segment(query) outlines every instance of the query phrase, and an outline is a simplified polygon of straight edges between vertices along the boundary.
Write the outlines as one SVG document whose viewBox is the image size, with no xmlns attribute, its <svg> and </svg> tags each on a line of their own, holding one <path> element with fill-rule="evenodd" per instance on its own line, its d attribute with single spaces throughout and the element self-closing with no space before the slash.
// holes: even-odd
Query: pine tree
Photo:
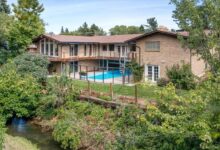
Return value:
<svg viewBox="0 0 220 150">
<path fill-rule="evenodd" d="M 7 0 L 0 0 L 0 12 L 2 12 L 8 14 L 10 13 L 10 8 L 8 4 L 7 5 Z"/>
<path fill-rule="evenodd" d="M 64 32 L 64 27 L 62 25 L 60 34 L 63 34 Z"/>
<path fill-rule="evenodd" d="M 69 32 L 68 28 L 65 29 L 65 34 L 68 34 Z"/>
</svg>

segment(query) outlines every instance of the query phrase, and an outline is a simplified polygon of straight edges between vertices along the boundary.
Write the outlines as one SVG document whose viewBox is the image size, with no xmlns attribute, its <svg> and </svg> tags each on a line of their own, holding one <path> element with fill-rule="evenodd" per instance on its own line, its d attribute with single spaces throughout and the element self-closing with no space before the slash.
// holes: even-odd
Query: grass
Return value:
<svg viewBox="0 0 220 150">
<path fill-rule="evenodd" d="M 147 100 L 156 99 L 157 99 L 157 95 L 156 91 L 161 89 L 163 87 L 159 87 L 155 85 L 138 85 L 137 91 L 138 95 L 138 98 L 143 98 Z M 134 86 L 120 85 L 113 85 L 113 91 L 114 95 L 119 95 L 130 96 L 134 97 L 135 95 L 135 88 Z M 110 84 L 97 83 L 91 82 L 90 84 L 92 92 L 93 91 L 107 93 L 111 92 L 110 91 Z M 73 80 L 73 82 L 76 86 L 78 88 L 82 90 L 84 89 L 88 89 L 88 85 L 87 81 L 79 80 Z M 188 91 L 182 90 L 177 90 L 177 94 L 183 96 L 187 95 Z"/>
<path fill-rule="evenodd" d="M 14 137 L 6 134 L 5 136 L 3 150 L 39 150 L 35 144 L 34 146 L 31 142 L 24 138 L 20 137 Z"/>
</svg>

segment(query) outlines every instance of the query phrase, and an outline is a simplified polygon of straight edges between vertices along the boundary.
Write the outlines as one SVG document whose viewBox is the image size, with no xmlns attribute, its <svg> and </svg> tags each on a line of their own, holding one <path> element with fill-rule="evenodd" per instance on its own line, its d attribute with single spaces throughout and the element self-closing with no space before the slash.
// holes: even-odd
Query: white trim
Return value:
<svg viewBox="0 0 220 150">
<path fill-rule="evenodd" d="M 158 67 L 158 80 L 160 77 L 160 66 L 158 65 L 145 64 L 145 73 L 144 71 L 145 75 L 144 74 L 145 78 L 145 81 L 156 82 L 155 79 L 155 67 Z M 148 77 L 148 67 L 151 66 L 152 68 L 152 80 L 149 80 Z"/>
</svg>

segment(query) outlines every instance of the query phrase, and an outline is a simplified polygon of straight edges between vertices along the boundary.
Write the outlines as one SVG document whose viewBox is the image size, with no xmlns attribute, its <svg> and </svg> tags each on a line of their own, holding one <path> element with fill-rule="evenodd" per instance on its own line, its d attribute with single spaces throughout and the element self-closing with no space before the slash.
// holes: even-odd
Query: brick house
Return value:
<svg viewBox="0 0 220 150">
<path fill-rule="evenodd" d="M 125 67 L 125 64 L 135 58 L 145 68 L 144 75 L 145 79 L 155 82 L 158 78 L 162 78 L 166 77 L 166 68 L 175 64 L 180 64 L 181 62 L 190 63 L 192 70 L 195 75 L 200 76 L 204 73 L 205 67 L 205 63 L 201 60 L 199 60 L 197 56 L 193 56 L 190 51 L 190 50 L 182 48 L 181 44 L 177 37 L 180 34 L 186 38 L 188 34 L 170 32 L 170 31 L 157 30 L 149 33 L 143 34 L 118 35 L 108 36 L 77 36 L 45 34 L 40 36 L 33 41 L 37 48 L 31 50 L 31 52 L 39 53 L 47 56 L 50 62 L 49 71 L 51 74 L 55 73 L 59 74 L 65 72 L 78 72 L 85 71 L 87 72 L 95 70 L 99 71 L 101 67 L 101 69 L 108 70 L 112 68 L 117 68 L 119 69 Z"/>
</svg>

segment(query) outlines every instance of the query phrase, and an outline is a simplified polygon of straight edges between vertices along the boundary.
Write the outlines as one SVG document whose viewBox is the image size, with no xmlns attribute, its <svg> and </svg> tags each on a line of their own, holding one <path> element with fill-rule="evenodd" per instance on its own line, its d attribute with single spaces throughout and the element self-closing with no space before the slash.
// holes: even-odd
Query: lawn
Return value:
<svg viewBox="0 0 220 150">
<path fill-rule="evenodd" d="M 157 95 L 156 91 L 160 90 L 163 87 L 159 87 L 155 85 L 138 85 L 137 91 L 138 95 L 138 98 L 143 98 L 147 100 L 157 99 Z M 116 84 L 118 85 L 113 85 L 113 91 L 114 95 L 118 95 L 131 96 L 135 97 L 135 87 L 133 86 L 124 85 L 120 85 Z M 111 92 L 110 91 L 110 84 L 98 83 L 91 82 L 90 84 L 92 92 L 93 91 L 107 93 Z M 84 89 L 88 89 L 88 85 L 87 81 L 79 80 L 73 80 L 73 82 L 76 86 L 78 88 L 82 90 Z M 187 95 L 188 91 L 181 90 L 177 90 L 177 94 L 183 96 Z"/>
</svg>

